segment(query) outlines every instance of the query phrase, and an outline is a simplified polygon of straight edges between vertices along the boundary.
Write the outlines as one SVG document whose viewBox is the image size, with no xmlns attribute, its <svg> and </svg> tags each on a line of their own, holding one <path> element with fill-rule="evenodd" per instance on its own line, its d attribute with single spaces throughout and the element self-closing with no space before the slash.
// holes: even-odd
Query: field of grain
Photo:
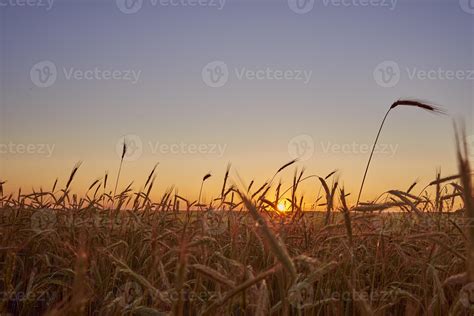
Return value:
<svg viewBox="0 0 474 316">
<path fill-rule="evenodd" d="M 408 211 L 387 213 L 331 212 L 329 218 L 325 212 L 291 212 L 279 214 L 264 207 L 250 211 L 217 211 L 209 210 L 184 212 L 168 208 L 166 203 L 155 205 L 148 203 L 132 211 L 108 210 L 81 205 L 65 209 L 51 204 L 52 196 L 39 194 L 7 202 L 2 211 L 1 260 L 2 314 L 30 315 L 45 312 L 52 314 L 69 314 L 198 315 L 306 315 L 439 314 L 469 312 L 471 291 L 474 287 L 466 274 L 467 248 L 469 220 L 460 213 L 446 213 L 451 196 L 439 195 L 440 206 L 398 191 L 400 199 L 395 199 L 400 208 L 412 208 Z"/>
<path fill-rule="evenodd" d="M 4 195 L 1 189 L 0 263 L 1 315 L 239 315 L 471 315 L 474 311 L 474 214 L 472 202 L 471 177 L 466 143 L 458 140 L 459 174 L 447 177 L 438 176 L 424 187 L 415 183 L 405 190 L 393 190 L 383 193 L 377 201 L 350 206 L 346 202 L 347 193 L 339 186 L 335 171 L 322 177 L 304 175 L 304 170 L 296 171 L 290 190 L 284 191 L 271 180 L 260 186 L 250 184 L 245 190 L 229 184 L 229 167 L 223 178 L 222 190 L 212 202 L 189 201 L 169 189 L 159 202 L 148 198 L 154 182 L 156 165 L 147 178 L 143 191 L 133 192 L 130 185 L 121 192 L 116 192 L 119 175 L 112 191 L 106 177 L 92 183 L 85 197 L 80 198 L 70 192 L 70 186 L 80 166 L 74 167 L 64 188 L 59 189 L 56 181 L 50 191 Z M 312 176 L 322 184 L 313 206 L 318 212 L 303 211 L 304 197 L 297 191 L 300 183 Z M 289 162 L 276 171 L 276 175 L 295 163 Z M 290 206 L 284 210 L 279 209 L 283 200 Z M 201 190 L 208 178 L 209 174 L 202 178 Z"/>
<path fill-rule="evenodd" d="M 466 275 L 466 241 L 470 238 L 463 232 L 469 223 L 464 216 L 431 209 L 418 214 L 413 211 L 404 213 L 331 215 L 326 225 L 326 213 L 311 212 L 279 215 L 256 209 L 253 218 L 248 211 L 197 211 L 185 213 L 149 205 L 133 211 L 109 211 L 87 207 L 69 208 L 42 208 L 25 197 L 18 205 L 5 207 L 2 212 L 1 259 L 2 314 L 30 315 L 45 312 L 52 314 L 69 314 L 198 315 L 304 315 L 439 314 L 470 312 L 469 294 L 474 287 Z M 413 202 L 415 209 L 425 202 Z"/>
</svg>

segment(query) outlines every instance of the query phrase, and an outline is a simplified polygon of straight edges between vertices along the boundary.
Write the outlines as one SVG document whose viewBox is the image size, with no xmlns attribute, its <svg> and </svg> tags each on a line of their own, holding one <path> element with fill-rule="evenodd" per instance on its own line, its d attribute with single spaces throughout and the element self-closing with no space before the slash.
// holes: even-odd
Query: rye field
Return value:
<svg viewBox="0 0 474 316">
<path fill-rule="evenodd" d="M 92 183 L 83 198 L 72 193 L 70 187 L 81 165 L 75 166 L 62 187 L 56 180 L 50 189 L 30 193 L 0 194 L 0 265 L 0 315 L 471 315 L 474 311 L 474 210 L 468 149 L 462 133 L 457 138 L 458 174 L 442 177 L 440 173 L 429 184 L 414 183 L 407 188 L 382 192 L 376 200 L 348 205 L 348 194 L 340 184 L 336 170 L 324 176 L 306 175 L 304 170 L 296 168 L 291 186 L 287 190 L 272 181 L 282 170 L 295 167 L 293 160 L 279 168 L 272 179 L 260 185 L 251 182 L 246 188 L 230 183 L 228 168 L 222 179 L 222 188 L 210 202 L 188 200 L 170 187 L 157 202 L 149 197 L 156 178 L 156 165 L 148 175 L 141 191 L 133 191 L 131 184 L 117 191 L 122 163 L 119 169 L 116 182 L 111 184 L 107 176 Z M 318 181 L 321 188 L 316 197 L 306 197 L 299 193 L 299 184 L 309 179 Z M 207 173 L 202 179 L 200 191 L 211 176 Z M 316 201 L 310 204 L 311 212 L 305 200 Z"/>
</svg>

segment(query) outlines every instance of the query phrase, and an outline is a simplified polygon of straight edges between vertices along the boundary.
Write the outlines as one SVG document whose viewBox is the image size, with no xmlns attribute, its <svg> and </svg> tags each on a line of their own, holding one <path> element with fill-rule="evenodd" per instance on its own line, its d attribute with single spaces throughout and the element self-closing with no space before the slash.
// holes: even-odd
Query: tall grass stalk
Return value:
<svg viewBox="0 0 474 316">
<path fill-rule="evenodd" d="M 127 150 L 127 146 L 125 138 L 123 144 L 123 145 L 121 158 L 119 167 L 118 172 L 114 189 L 113 197 L 115 200 L 116 193 L 121 173 L 123 163 Z"/>
<path fill-rule="evenodd" d="M 379 128 L 372 148 L 365 170 L 360 188 L 356 204 L 358 207 L 363 188 L 370 165 L 376 145 L 385 122 L 387 118 L 389 113 L 394 109 L 399 106 L 407 106 L 416 107 L 433 113 L 444 114 L 442 110 L 432 105 L 428 105 L 428 104 L 417 101 L 411 100 L 399 100 L 392 104 L 386 113 Z"/>
<path fill-rule="evenodd" d="M 200 189 L 198 200 L 198 205 L 201 205 L 201 199 L 202 193 L 204 182 L 212 176 L 210 173 L 206 174 L 202 179 Z"/>
</svg>

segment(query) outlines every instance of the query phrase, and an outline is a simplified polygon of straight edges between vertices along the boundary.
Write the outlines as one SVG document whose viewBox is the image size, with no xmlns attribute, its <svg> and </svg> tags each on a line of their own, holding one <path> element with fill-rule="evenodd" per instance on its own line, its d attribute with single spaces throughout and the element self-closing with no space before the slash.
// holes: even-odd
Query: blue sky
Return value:
<svg viewBox="0 0 474 316">
<path fill-rule="evenodd" d="M 116 146 L 122 136 L 131 135 L 141 141 L 141 153 L 126 163 L 123 181 L 144 177 L 156 161 L 161 162 L 159 191 L 173 184 L 190 195 L 195 195 L 202 175 L 209 171 L 220 177 L 229 161 L 243 178 L 265 180 L 281 165 L 295 157 L 291 142 L 311 142 L 300 164 L 311 173 L 325 174 L 338 167 L 348 191 L 356 191 L 368 154 L 361 146 L 370 145 L 380 121 L 389 105 L 396 99 L 410 97 L 427 100 L 444 107 L 452 117 L 438 117 L 412 109 L 401 109 L 392 113 L 380 140 L 384 146 L 376 157 L 367 182 L 368 198 L 387 189 L 409 186 L 416 177 L 428 182 L 440 166 L 445 173 L 455 172 L 452 118 L 464 118 L 471 132 L 474 79 L 474 10 L 470 11 L 469 0 L 399 1 L 392 3 L 384 0 L 369 2 L 363 0 L 337 1 L 316 0 L 311 10 L 302 14 L 292 11 L 293 0 L 256 1 L 226 0 L 220 10 L 218 2 L 184 0 L 175 2 L 144 0 L 136 13 L 126 14 L 120 10 L 124 1 L 53 1 L 52 7 L 20 5 L 22 0 L 0 0 L 0 143 L 5 145 L 0 157 L 0 178 L 8 180 L 8 189 L 46 186 L 57 177 L 64 178 L 76 160 L 84 161 L 76 189 L 81 190 L 106 170 L 114 173 L 118 164 Z M 220 87 L 206 85 L 206 65 L 218 61 L 225 65 L 228 74 Z M 49 87 L 38 86 L 34 68 L 50 61 L 56 69 L 56 79 Z M 21 153 L 18 144 L 30 145 L 31 153 Z M 209 193 L 220 185 L 217 178 L 209 184 Z M 387 67 L 395 63 L 397 76 L 392 77 Z M 287 79 L 275 79 L 270 74 L 288 73 Z M 41 145 L 51 148 L 51 155 L 40 149 Z M 304 72 L 311 75 L 307 83 L 302 78 Z M 380 76 L 383 71 L 386 75 L 386 88 Z M 177 153 L 169 149 L 180 143 Z M 253 79 L 256 73 L 262 75 L 260 80 Z M 200 153 L 191 149 L 201 146 Z"/>
</svg>

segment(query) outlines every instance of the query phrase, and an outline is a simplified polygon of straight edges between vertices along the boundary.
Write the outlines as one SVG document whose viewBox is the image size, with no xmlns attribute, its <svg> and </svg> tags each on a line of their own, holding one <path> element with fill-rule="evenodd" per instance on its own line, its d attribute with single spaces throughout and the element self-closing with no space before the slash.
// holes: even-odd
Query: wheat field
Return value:
<svg viewBox="0 0 474 316">
<path fill-rule="evenodd" d="M 303 211 L 304 197 L 298 191 L 299 184 L 306 179 L 303 170 L 296 170 L 291 189 L 285 192 L 271 180 L 260 186 L 251 184 L 244 189 L 229 184 L 229 167 L 224 175 L 222 190 L 211 203 L 187 200 L 169 189 L 158 202 L 149 198 L 156 176 L 154 167 L 147 178 L 143 191 L 133 192 L 130 185 L 117 194 L 118 177 L 113 192 L 106 178 L 92 182 L 86 197 L 80 198 L 69 191 L 79 166 L 74 167 L 64 188 L 59 189 L 56 181 L 50 191 L 4 195 L 1 191 L 1 236 L 0 259 L 1 315 L 343 315 L 471 315 L 474 310 L 474 235 L 470 169 L 466 144 L 462 132 L 458 139 L 459 174 L 446 177 L 439 175 L 421 190 L 416 182 L 406 190 L 390 190 L 375 201 L 351 206 L 346 203 L 347 193 L 338 184 L 336 171 L 318 179 L 322 188 L 313 206 L 319 211 Z M 285 211 L 280 211 L 277 203 L 283 199 L 291 206 Z M 293 166 L 293 161 L 280 168 L 275 174 Z M 201 188 L 210 175 L 203 176 Z"/>
</svg>

